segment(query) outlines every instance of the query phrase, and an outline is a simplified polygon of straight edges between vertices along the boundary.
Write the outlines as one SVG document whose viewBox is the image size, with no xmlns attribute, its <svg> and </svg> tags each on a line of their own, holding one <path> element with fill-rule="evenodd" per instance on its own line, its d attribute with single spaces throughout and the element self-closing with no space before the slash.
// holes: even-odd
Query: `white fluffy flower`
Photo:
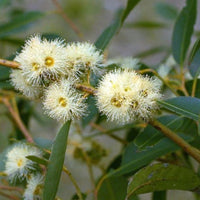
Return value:
<svg viewBox="0 0 200 200">
<path fill-rule="evenodd" d="M 5 172 L 8 176 L 11 181 L 15 182 L 16 179 L 21 179 L 19 180 L 27 179 L 28 176 L 30 172 L 35 170 L 37 165 L 32 161 L 26 158 L 26 156 L 30 156 L 31 155 L 39 157 L 42 155 L 42 152 L 37 148 L 33 146 L 28 145 L 23 143 L 18 143 L 20 144 L 16 144 L 7 154 L 7 159 L 5 165 Z"/>
<path fill-rule="evenodd" d="M 45 81 L 58 78 L 61 75 L 65 73 L 66 59 L 66 50 L 63 41 L 56 39 L 58 40 L 47 41 L 46 39 L 42 40 L 40 36 L 37 35 L 32 37 L 28 40 L 23 48 L 22 52 L 20 53 L 15 57 L 15 61 L 19 62 L 20 64 L 20 70 L 21 68 L 24 75 L 25 75 L 28 81 L 28 82 L 38 85 L 36 84 L 41 84 Z"/>
<path fill-rule="evenodd" d="M 22 70 L 12 70 L 10 76 L 12 85 L 16 88 L 15 89 L 19 90 L 21 92 L 26 96 L 30 98 L 37 98 L 41 95 L 42 91 L 42 87 L 34 85 L 33 85 L 27 81 L 25 76 L 22 74 Z"/>
<path fill-rule="evenodd" d="M 86 104 L 82 101 L 84 101 L 83 97 L 76 91 L 68 80 L 67 80 L 62 79 L 59 83 L 54 83 L 47 88 L 45 92 L 45 96 L 43 104 L 46 112 L 49 116 L 59 121 L 64 122 L 68 120 L 79 118 L 81 116 L 85 114 L 86 106 Z"/>
<path fill-rule="evenodd" d="M 68 44 L 66 48 L 67 56 L 67 67 L 66 69 L 68 74 L 73 76 L 81 73 L 81 71 L 84 71 L 89 69 L 95 73 L 98 73 L 100 69 L 99 66 L 101 66 L 103 61 L 103 55 L 98 51 L 94 45 L 88 42 L 75 42 L 77 43 L 72 43 Z"/>
<path fill-rule="evenodd" d="M 116 64 L 120 66 L 121 68 L 126 69 L 139 69 L 140 65 L 139 63 L 139 59 L 130 57 L 119 57 L 115 58 L 107 60 L 107 62 L 105 63 L 108 67 L 108 65 Z"/>
<path fill-rule="evenodd" d="M 123 71 L 119 70 L 117 71 L 108 73 L 104 76 L 99 85 L 97 95 L 97 105 L 100 111 L 107 116 L 110 121 L 116 121 L 122 123 L 126 123 L 138 119 L 148 120 L 152 115 L 158 107 L 156 103 L 157 99 L 161 98 L 159 91 L 160 86 L 156 80 L 146 77 L 142 77 L 141 75 L 137 74 L 134 71 L 128 70 Z"/>
<path fill-rule="evenodd" d="M 24 196 L 24 200 L 39 200 L 41 199 L 40 194 L 41 196 L 41 191 L 43 183 L 43 176 L 41 174 L 37 174 L 35 175 L 31 175 L 30 179 L 27 181 L 27 185 L 25 190 L 24 193 L 23 198 Z"/>
</svg>

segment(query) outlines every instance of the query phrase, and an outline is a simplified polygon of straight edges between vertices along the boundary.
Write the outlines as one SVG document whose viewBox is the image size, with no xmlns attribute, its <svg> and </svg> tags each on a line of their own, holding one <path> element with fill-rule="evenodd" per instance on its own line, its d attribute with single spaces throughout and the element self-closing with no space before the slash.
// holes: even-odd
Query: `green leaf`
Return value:
<svg viewBox="0 0 200 200">
<path fill-rule="evenodd" d="M 126 7 L 126 8 L 118 10 L 112 24 L 105 29 L 99 37 L 95 43 L 95 46 L 103 51 L 107 46 L 114 35 L 119 31 L 125 20 L 133 8 L 138 4 L 140 0 L 128 0 Z"/>
<path fill-rule="evenodd" d="M 166 109 L 178 114 L 182 115 L 188 118 L 199 121 L 200 119 L 200 99 L 192 97 L 188 97 L 180 96 L 181 97 L 176 97 L 174 98 L 161 101 L 158 101 L 159 104 Z"/>
<path fill-rule="evenodd" d="M 168 153 L 171 153 L 181 148 L 173 142 L 167 138 L 163 138 L 162 140 L 155 145 L 151 147 L 147 147 L 144 149 L 140 149 L 133 143 L 135 142 L 130 143 L 126 148 L 124 153 L 121 167 L 116 170 L 110 172 L 106 177 L 119 176 L 126 174 L 131 173 L 150 163 L 152 161 Z M 180 137 L 187 141 L 192 141 L 192 137 L 186 136 L 179 134 Z"/>
<path fill-rule="evenodd" d="M 46 159 L 35 156 L 31 156 L 33 155 L 29 156 L 26 156 L 26 158 L 32 161 L 42 165 L 47 166 L 48 165 L 48 161 Z"/>
<path fill-rule="evenodd" d="M 187 4 L 186 5 L 182 10 L 178 17 L 174 27 L 172 39 L 172 52 L 174 57 L 177 62 L 178 63 L 182 65 L 185 59 L 188 48 L 190 44 L 190 42 L 193 32 L 194 26 L 196 19 L 196 9 L 197 1 L 195 0 L 187 0 Z"/>
<path fill-rule="evenodd" d="M 162 52 L 168 52 L 169 50 L 167 47 L 163 46 L 157 46 L 159 47 L 154 47 L 140 52 L 134 55 L 133 57 L 139 58 L 143 58 L 154 55 L 154 54 L 158 54 Z"/>
<path fill-rule="evenodd" d="M 193 58 L 189 67 L 190 74 L 195 78 L 197 78 L 200 73 L 200 49 L 198 49 L 195 54 Z"/>
<path fill-rule="evenodd" d="M 168 189 L 175 190 L 193 190 L 200 186 L 200 179 L 197 174 L 194 173 L 191 169 L 180 166 L 173 165 L 166 163 L 162 164 L 158 163 L 160 164 L 151 165 L 144 168 L 139 171 L 134 175 L 132 180 L 129 184 L 127 193 L 129 198 L 130 197 L 139 194 L 140 194 L 157 191 L 168 190 Z"/>
<path fill-rule="evenodd" d="M 9 78 L 10 73 L 10 69 L 7 67 L 0 65 L 0 73 L 1 71 L 0 76 L 0 81 L 8 80 Z"/>
<path fill-rule="evenodd" d="M 0 0 L 0 9 L 1 9 L 6 6 L 9 5 L 11 0 Z"/>
<path fill-rule="evenodd" d="M 77 194 L 74 194 L 71 199 L 72 200 L 80 200 Z M 87 194 L 83 193 L 81 193 L 82 197 L 83 200 L 86 200 L 87 196 Z"/>
<path fill-rule="evenodd" d="M 126 22 L 125 27 L 129 28 L 133 28 L 146 29 L 154 29 L 167 28 L 167 25 L 161 22 L 151 21 L 138 21 L 136 22 L 131 23 L 127 23 Z"/>
<path fill-rule="evenodd" d="M 47 149 L 50 149 L 52 145 L 52 140 L 47 139 L 43 138 L 34 138 L 34 141 L 39 147 Z"/>
<path fill-rule="evenodd" d="M 200 48 L 200 38 L 198 38 L 194 44 L 190 53 L 188 61 L 189 65 L 190 65 L 196 53 Z"/>
<path fill-rule="evenodd" d="M 190 95 L 192 94 L 192 92 L 193 80 L 188 80 L 190 81 L 186 81 L 185 85 L 187 90 Z M 195 95 L 194 96 L 198 98 L 200 98 L 200 79 L 197 79 L 196 90 L 195 91 Z"/>
<path fill-rule="evenodd" d="M 128 181 L 123 177 L 113 177 L 106 179 L 102 184 L 98 192 L 98 200 L 120 200 L 125 199 L 126 195 Z"/>
<path fill-rule="evenodd" d="M 134 141 L 136 145 L 140 148 L 143 148 L 147 146 L 151 146 L 156 144 L 160 139 L 164 137 L 164 135 L 159 131 L 150 125 L 148 125 L 135 139 Z M 161 123 L 168 127 L 176 133 L 178 129 L 180 132 L 180 128 L 184 125 L 185 121 L 185 118 L 181 117 L 178 117 L 174 115 L 166 115 L 168 116 L 163 116 L 157 119 L 161 122 Z"/>
<path fill-rule="evenodd" d="M 18 46 L 22 46 L 24 44 L 24 40 L 18 38 L 4 37 L 0 39 L 0 41 L 3 41 L 5 43 Z"/>
<path fill-rule="evenodd" d="M 84 127 L 91 122 L 92 118 L 93 120 L 94 118 L 98 113 L 98 110 L 96 106 L 96 102 L 94 97 L 93 96 L 89 96 L 86 101 L 88 106 L 89 114 L 82 118 L 82 126 Z"/>
<path fill-rule="evenodd" d="M 157 4 L 156 2 L 155 8 L 157 13 L 164 19 L 171 20 L 175 20 L 178 15 L 178 11 L 177 10 L 175 6 L 174 8 L 174 6 L 164 2 L 158 2 Z"/>
<path fill-rule="evenodd" d="M 11 90 L 9 89 L 14 89 L 14 88 L 11 84 L 10 82 L 6 81 L 0 81 L 0 89 Z"/>
<path fill-rule="evenodd" d="M 153 194 L 152 200 L 167 200 L 167 192 L 165 191 L 155 191 Z"/>
<path fill-rule="evenodd" d="M 12 35 L 14 33 L 24 30 L 25 27 L 26 29 L 26 26 L 31 24 L 33 22 L 44 16 L 44 13 L 36 11 L 34 11 L 30 12 L 24 13 L 19 16 L 16 17 L 9 22 L 5 24 L 0 25 L 0 38 L 6 37 Z"/>
<path fill-rule="evenodd" d="M 71 121 L 68 121 L 63 125 L 61 129 L 57 135 L 53 144 L 49 162 L 45 179 L 44 189 L 43 194 L 43 200 L 54 200 L 56 195 L 63 166 L 65 155 L 67 143 L 68 134 L 70 126 Z"/>
</svg>

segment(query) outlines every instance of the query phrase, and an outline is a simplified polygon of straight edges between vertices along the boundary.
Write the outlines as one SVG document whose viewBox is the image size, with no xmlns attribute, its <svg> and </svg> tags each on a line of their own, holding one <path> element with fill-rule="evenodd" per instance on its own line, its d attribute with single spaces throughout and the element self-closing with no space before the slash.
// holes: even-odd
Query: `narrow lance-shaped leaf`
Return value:
<svg viewBox="0 0 200 200">
<path fill-rule="evenodd" d="M 188 48 L 190 44 L 191 39 L 193 32 L 194 26 L 196 19 L 197 0 L 187 0 L 186 5 L 182 10 L 178 17 L 174 27 L 172 39 L 172 52 L 174 57 L 177 62 L 178 63 L 182 65 L 185 59 Z"/>
<path fill-rule="evenodd" d="M 67 143 L 68 134 L 70 125 L 71 122 L 69 121 L 63 125 L 61 129 L 57 135 L 53 144 L 50 158 L 49 163 L 47 168 L 47 172 L 45 180 L 43 195 L 43 200 L 54 200 L 56 195 L 59 183 L 64 161 Z"/>
<path fill-rule="evenodd" d="M 172 130 L 173 132 L 178 133 L 183 133 L 189 135 L 193 136 L 191 137 L 196 137 L 197 135 L 197 126 L 194 120 L 186 118 L 186 117 L 179 116 L 173 115 L 167 115 L 165 116 L 159 117 L 158 120 L 163 124 Z M 148 125 L 135 139 L 134 141 L 136 145 L 140 148 L 145 148 L 146 146 L 150 146 L 154 145 L 158 142 L 164 137 L 165 137 L 163 133 L 159 131 L 150 125 Z"/>
<path fill-rule="evenodd" d="M 128 181 L 123 177 L 113 177 L 106 179 L 102 184 L 98 192 L 98 200 L 120 200 L 125 199 L 126 195 Z"/>
<path fill-rule="evenodd" d="M 194 77 L 192 78 L 197 78 L 200 73 L 200 40 L 198 40 L 195 44 L 191 54 L 191 58 L 189 68 L 190 74 Z"/>
<path fill-rule="evenodd" d="M 129 144 L 126 148 L 124 154 L 121 167 L 115 170 L 108 173 L 107 177 L 118 176 L 119 176 L 133 172 L 148 164 L 152 161 L 166 154 L 177 150 L 181 148 L 173 142 L 167 138 L 164 138 L 158 143 L 152 147 L 146 147 L 145 149 L 141 150 L 134 144 L 134 142 Z M 181 136 L 184 140 L 188 141 L 192 141 L 194 139 L 191 137 L 187 137 L 183 135 L 178 135 Z"/>
<path fill-rule="evenodd" d="M 191 169 L 180 166 L 173 165 L 166 163 L 162 164 L 158 163 L 160 164 L 151 165 L 144 168 L 139 171 L 132 177 L 132 181 L 129 183 L 128 190 L 128 197 L 134 196 L 138 194 L 140 194 L 157 191 L 168 190 L 193 190 L 200 186 L 200 179 L 197 174 L 194 173 Z"/>
<path fill-rule="evenodd" d="M 167 28 L 167 25 L 163 23 L 155 21 L 137 21 L 132 23 L 127 23 L 126 22 L 125 27 L 129 28 L 133 28 L 146 29 L 154 29 Z"/>
<path fill-rule="evenodd" d="M 167 200 L 167 192 L 165 191 L 155 191 L 153 194 L 152 200 Z"/>
<path fill-rule="evenodd" d="M 157 13 L 163 18 L 169 20 L 175 20 L 178 14 L 178 12 L 176 8 L 175 6 L 174 8 L 174 6 L 164 2 L 158 2 L 155 7 Z"/>
<path fill-rule="evenodd" d="M 138 4 L 140 0 L 128 0 L 127 5 L 125 9 L 121 9 L 117 11 L 115 18 L 113 21 L 113 23 L 104 30 L 95 43 L 95 46 L 100 49 L 103 50 L 106 48 L 112 38 L 119 30 L 123 24 L 125 20 L 133 8 Z"/>
<path fill-rule="evenodd" d="M 162 101 L 158 101 L 159 104 L 166 109 L 178 114 L 183 115 L 188 118 L 190 118 L 194 120 L 199 121 L 200 119 L 200 99 L 198 98 L 191 97 L 187 97 L 181 96 L 182 97 L 178 97 L 170 99 L 169 99 Z"/>
<path fill-rule="evenodd" d="M 45 15 L 44 14 L 44 13 L 36 11 L 34 11 L 30 12 L 24 13 L 18 16 L 7 23 L 0 25 L 0 38 L 7 37 L 8 35 L 12 35 L 12 34 L 20 31 L 24 29 L 26 26 L 35 21 Z"/>
</svg>

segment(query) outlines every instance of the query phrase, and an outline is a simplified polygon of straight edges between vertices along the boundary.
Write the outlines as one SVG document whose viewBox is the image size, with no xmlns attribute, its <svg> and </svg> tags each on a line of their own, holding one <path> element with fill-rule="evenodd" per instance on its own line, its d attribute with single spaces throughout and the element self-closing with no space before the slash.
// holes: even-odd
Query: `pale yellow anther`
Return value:
<svg viewBox="0 0 200 200">
<path fill-rule="evenodd" d="M 54 59 L 51 57 L 46 57 L 45 60 L 45 65 L 49 67 L 51 67 L 54 63 Z"/>
<path fill-rule="evenodd" d="M 131 104 L 131 106 L 134 110 L 135 109 L 137 108 L 139 103 L 137 102 L 139 101 L 133 100 Z"/>
<path fill-rule="evenodd" d="M 123 99 L 119 97 L 120 98 L 113 97 L 111 100 L 111 104 L 115 106 L 116 107 L 121 107 L 122 105 Z"/>
<path fill-rule="evenodd" d="M 60 97 L 58 101 L 59 103 L 59 105 L 63 106 L 61 107 L 66 107 L 67 106 L 67 102 L 66 98 Z"/>
<path fill-rule="evenodd" d="M 37 63 L 32 63 L 33 71 L 37 71 L 39 69 L 40 65 Z"/>
<path fill-rule="evenodd" d="M 23 160 L 22 159 L 18 159 L 17 162 L 17 166 L 20 167 L 23 165 Z"/>
</svg>

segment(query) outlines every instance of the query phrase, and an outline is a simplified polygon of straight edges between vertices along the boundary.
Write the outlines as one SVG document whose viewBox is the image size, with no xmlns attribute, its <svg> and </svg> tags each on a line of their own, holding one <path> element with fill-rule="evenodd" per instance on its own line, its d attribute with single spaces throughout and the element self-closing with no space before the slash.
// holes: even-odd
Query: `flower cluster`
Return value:
<svg viewBox="0 0 200 200">
<path fill-rule="evenodd" d="M 22 182 L 26 181 L 27 182 L 27 186 L 24 193 L 24 200 L 32 200 L 36 198 L 39 199 L 40 192 L 40 188 L 42 187 L 43 180 L 43 176 L 37 171 L 41 169 L 40 168 L 38 164 L 28 159 L 27 156 L 31 156 L 42 157 L 42 151 L 36 147 L 29 144 L 21 143 L 17 143 L 8 151 L 6 155 L 5 168 L 5 172 L 12 183 Z"/>
<path fill-rule="evenodd" d="M 97 95 L 97 104 L 100 111 L 108 117 L 112 121 L 116 121 L 122 123 L 126 123 L 138 119 L 148 120 L 152 115 L 158 108 L 156 101 L 162 97 L 159 91 L 160 86 L 158 81 L 154 78 L 144 77 L 130 70 L 119 70 L 112 72 L 108 73 L 104 76 L 99 85 Z"/>
<path fill-rule="evenodd" d="M 107 73 L 102 79 L 95 93 L 97 96 L 97 105 L 100 111 L 107 116 L 109 120 L 124 123 L 138 119 L 148 120 L 157 109 L 156 100 L 161 97 L 159 89 L 160 87 L 159 83 L 156 79 L 142 76 L 136 73 L 133 69 L 138 69 L 140 65 L 138 59 L 129 58 L 109 60 L 103 64 L 103 55 L 98 51 L 94 45 L 87 42 L 77 42 L 65 44 L 63 40 L 58 39 L 49 41 L 37 35 L 30 38 L 25 44 L 21 53 L 18 54 L 15 59 L 20 65 L 18 70 L 13 70 L 10 77 L 14 86 L 26 96 L 32 98 L 40 98 L 43 100 L 44 110 L 49 116 L 62 122 L 79 118 L 86 113 L 86 105 L 85 100 L 88 95 L 87 91 L 81 91 L 76 88 L 77 84 L 85 84 L 90 86 L 90 76 L 91 72 L 100 75 L 101 69 L 111 64 L 117 64 L 120 70 Z"/>
<path fill-rule="evenodd" d="M 86 109 L 86 106 L 84 102 L 84 98 L 82 94 L 74 88 L 74 83 L 84 81 L 89 72 L 98 73 L 103 61 L 103 56 L 100 51 L 98 51 L 94 45 L 87 42 L 77 42 L 65 44 L 63 40 L 58 39 L 50 41 L 43 39 L 38 35 L 36 35 L 27 40 L 21 52 L 15 57 L 15 61 L 20 63 L 19 70 L 12 70 L 10 77 L 11 77 L 11 81 L 15 88 L 21 92 L 26 96 L 33 99 L 36 98 L 42 98 L 43 100 L 44 108 L 47 114 L 51 117 L 63 122 L 72 119 L 78 118 L 84 114 Z"/>
<path fill-rule="evenodd" d="M 26 156 L 35 156 L 39 157 L 42 156 L 42 152 L 37 148 L 33 146 L 25 144 L 26 143 L 18 143 L 9 150 L 6 156 L 7 157 L 5 165 L 5 172 L 8 176 L 11 181 L 14 182 L 19 179 L 20 180 L 22 180 L 27 179 L 30 174 L 31 173 L 37 169 L 37 167 L 36 163 L 26 158 Z"/>
</svg>

